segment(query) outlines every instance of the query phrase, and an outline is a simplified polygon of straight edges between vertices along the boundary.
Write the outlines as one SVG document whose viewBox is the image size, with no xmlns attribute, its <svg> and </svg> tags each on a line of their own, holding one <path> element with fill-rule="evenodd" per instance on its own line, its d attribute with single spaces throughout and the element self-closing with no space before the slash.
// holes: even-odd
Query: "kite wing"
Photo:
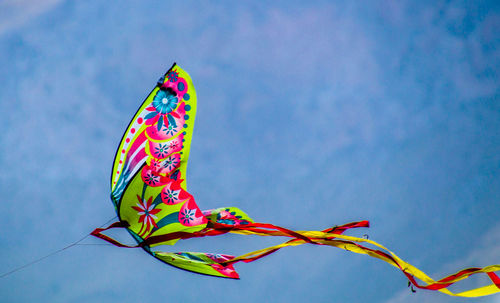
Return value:
<svg viewBox="0 0 500 303">
<path fill-rule="evenodd" d="M 209 275 L 232 278 L 239 278 L 232 265 L 220 265 L 235 257 L 230 255 L 188 252 L 172 253 L 153 251 L 152 247 L 167 244 L 172 245 L 179 240 L 199 236 L 197 232 L 206 231 L 210 220 L 227 223 L 238 224 L 251 222 L 250 218 L 237 208 L 223 208 L 201 212 L 192 195 L 187 191 L 185 177 L 196 110 L 196 93 L 189 75 L 175 63 L 157 83 L 140 107 L 127 127 L 115 156 L 111 178 L 111 198 L 120 221 L 107 228 L 119 227 L 126 228 L 142 248 L 159 260 L 182 269 Z M 96 229 L 92 234 L 118 246 L 129 247 L 101 233 L 104 229 Z M 217 234 L 225 233 L 229 230 L 215 232 Z"/>
<path fill-rule="evenodd" d="M 190 233 L 205 229 L 207 220 L 196 204 L 192 195 L 187 192 L 185 177 L 196 110 L 196 94 L 190 76 L 175 63 L 157 83 L 140 107 L 130 123 L 121 141 L 115 157 L 111 178 L 111 197 L 120 221 L 129 223 L 127 229 L 139 244 L 149 237 L 180 231 Z M 173 239 L 168 241 L 151 245 L 174 244 L 177 240 Z"/>
</svg>

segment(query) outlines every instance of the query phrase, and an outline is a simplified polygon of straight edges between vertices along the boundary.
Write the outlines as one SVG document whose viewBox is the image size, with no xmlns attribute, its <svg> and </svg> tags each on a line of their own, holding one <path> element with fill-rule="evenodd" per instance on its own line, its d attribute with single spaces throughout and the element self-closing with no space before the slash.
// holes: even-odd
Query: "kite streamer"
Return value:
<svg viewBox="0 0 500 303">
<path fill-rule="evenodd" d="M 111 178 L 111 198 L 119 220 L 105 228 L 97 228 L 90 234 L 120 247 L 139 247 L 166 264 L 197 273 L 219 277 L 240 279 L 233 265 L 239 262 L 250 263 L 286 247 L 307 244 L 330 246 L 380 259 L 399 269 L 413 286 L 421 289 L 436 290 L 452 296 L 475 297 L 488 295 L 500 292 L 500 279 L 494 272 L 500 270 L 500 264 L 479 268 L 468 268 L 438 280 L 434 280 L 380 244 L 368 239 L 344 235 L 347 230 L 353 228 L 369 227 L 368 221 L 353 222 L 319 231 L 294 231 L 271 224 L 255 222 L 245 213 L 234 206 L 202 211 L 186 188 L 186 171 L 196 111 L 196 94 L 190 76 L 174 63 L 149 94 L 131 121 L 121 141 L 114 160 Z M 221 235 L 228 233 L 251 235 L 289 237 L 287 242 L 235 257 L 230 255 L 192 252 L 164 252 L 154 249 L 160 245 L 172 245 L 182 239 Z M 492 284 L 458 293 L 452 293 L 447 287 L 477 273 L 485 273 L 490 279 Z M 132 236 L 138 245 L 125 245 L 102 233 L 110 228 L 125 228 Z"/>
</svg>

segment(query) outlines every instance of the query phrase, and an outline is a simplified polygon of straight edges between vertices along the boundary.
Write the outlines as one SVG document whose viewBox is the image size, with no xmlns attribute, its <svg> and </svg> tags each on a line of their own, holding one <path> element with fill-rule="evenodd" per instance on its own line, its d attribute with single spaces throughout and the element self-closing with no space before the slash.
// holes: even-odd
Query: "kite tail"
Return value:
<svg viewBox="0 0 500 303">
<path fill-rule="evenodd" d="M 339 233 L 324 231 L 295 231 L 302 236 L 277 245 L 248 253 L 234 258 L 221 264 L 226 265 L 231 265 L 238 262 L 252 262 L 275 252 L 284 247 L 300 245 L 306 243 L 310 243 L 320 245 L 326 245 L 335 247 L 356 253 L 363 254 L 382 260 L 401 270 L 413 286 L 422 289 L 433 290 L 437 290 L 448 295 L 462 297 L 476 297 L 490 295 L 500 292 L 500 279 L 495 272 L 500 270 L 500 265 L 493 265 L 482 268 L 469 268 L 465 269 L 436 281 L 414 266 L 404 261 L 391 251 L 382 245 L 374 241 L 363 238 L 342 235 L 343 230 Z M 479 273 L 485 273 L 492 283 L 488 285 L 458 293 L 451 292 L 447 287 L 470 276 Z M 231 231 L 232 233 L 247 234 L 257 234 L 252 227 L 249 230 L 241 229 Z M 369 248 L 359 243 L 368 243 L 383 250 Z M 356 227 L 361 227 L 358 221 L 353 224 L 358 223 Z M 423 282 L 419 283 L 417 279 Z M 303 240 L 304 236 L 307 240 Z"/>
<path fill-rule="evenodd" d="M 477 297 L 500 293 L 500 279 L 494 271 L 500 271 L 500 265 L 493 265 L 482 268 L 468 268 L 438 280 L 433 279 L 416 267 L 404 261 L 391 251 L 377 242 L 368 239 L 342 235 L 346 230 L 359 227 L 369 227 L 369 221 L 354 222 L 326 229 L 322 231 L 295 231 L 271 224 L 263 223 L 257 223 L 248 221 L 243 224 L 227 224 L 209 221 L 206 228 L 197 232 L 176 232 L 160 235 L 152 236 L 144 240 L 135 246 L 125 245 L 101 233 L 111 228 L 128 226 L 126 222 L 115 222 L 108 227 L 94 230 L 91 234 L 120 247 L 142 247 L 153 256 L 163 262 L 182 269 L 202 274 L 235 279 L 239 279 L 239 276 L 232 265 L 239 262 L 249 263 L 269 255 L 285 247 L 305 244 L 324 245 L 335 247 L 348 251 L 360 254 L 364 254 L 381 260 L 399 269 L 407 278 L 412 285 L 421 289 L 436 290 L 451 296 L 466 297 Z M 292 238 L 283 243 L 255 251 L 236 257 L 228 255 L 193 252 L 178 252 L 174 253 L 151 251 L 150 245 L 158 245 L 176 239 L 185 239 L 225 234 L 230 233 L 248 235 L 271 236 L 282 236 Z M 447 287 L 470 276 L 484 272 L 493 283 L 485 286 L 457 293 L 451 292 Z M 370 244 L 376 248 L 368 248 L 365 244 Z"/>
<path fill-rule="evenodd" d="M 280 249 L 272 247 L 258 252 L 254 255 L 250 256 L 251 253 L 246 257 L 241 256 L 237 258 L 229 255 L 194 252 L 174 252 L 176 253 L 154 251 L 146 250 L 153 256 L 163 262 L 181 269 L 202 274 L 226 278 L 239 279 L 239 276 L 232 264 L 240 261 L 247 262 L 251 262 L 270 254 Z M 283 236 L 292 238 L 288 243 L 297 243 L 296 246 L 303 243 L 318 244 L 315 239 L 311 238 L 303 232 L 294 231 L 274 225 L 265 223 L 255 223 L 247 221 L 243 224 L 227 224 L 209 221 L 208 227 L 201 231 L 192 233 L 182 232 L 177 232 L 150 237 L 144 240 L 141 244 L 146 246 L 153 245 L 157 245 L 174 239 L 184 239 L 196 237 L 213 236 L 228 233 L 234 233 L 250 235 L 273 236 Z M 348 229 L 359 227 L 369 227 L 368 221 L 361 221 L 347 224 L 326 229 L 322 232 L 331 236 L 341 234 Z"/>
</svg>

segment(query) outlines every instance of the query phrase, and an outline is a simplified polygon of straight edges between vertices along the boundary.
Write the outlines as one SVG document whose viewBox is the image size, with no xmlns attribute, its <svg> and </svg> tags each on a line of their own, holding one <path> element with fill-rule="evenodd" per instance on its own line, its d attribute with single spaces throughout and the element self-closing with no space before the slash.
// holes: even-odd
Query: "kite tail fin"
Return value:
<svg viewBox="0 0 500 303">
<path fill-rule="evenodd" d="M 185 270 L 201 274 L 219 277 L 235 279 L 239 279 L 239 276 L 232 264 L 225 264 L 223 263 L 234 258 L 234 256 L 220 254 L 216 254 L 193 252 L 179 252 L 173 253 L 154 251 L 156 252 L 150 252 L 154 257 L 165 263 L 176 267 Z"/>
</svg>

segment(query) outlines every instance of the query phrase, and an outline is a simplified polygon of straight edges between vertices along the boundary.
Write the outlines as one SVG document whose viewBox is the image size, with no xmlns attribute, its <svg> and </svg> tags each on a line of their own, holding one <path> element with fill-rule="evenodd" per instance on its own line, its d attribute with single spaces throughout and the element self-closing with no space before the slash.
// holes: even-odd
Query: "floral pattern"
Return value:
<svg viewBox="0 0 500 303">
<path fill-rule="evenodd" d="M 154 107 L 157 113 L 163 114 L 167 114 L 173 111 L 177 106 L 178 102 L 178 98 L 176 97 L 174 92 L 170 89 L 160 89 L 157 93 L 153 100 L 152 104 Z"/>
<path fill-rule="evenodd" d="M 160 182 L 160 176 L 156 174 L 154 170 L 147 166 L 145 166 L 142 171 L 142 178 L 145 184 L 149 185 L 150 186 L 158 186 Z"/>
<path fill-rule="evenodd" d="M 179 136 L 174 139 L 170 141 L 162 142 L 149 142 L 149 151 L 152 156 L 157 159 L 163 159 L 174 153 L 181 151 L 183 146 L 182 142 L 184 137 L 181 133 Z"/>
<path fill-rule="evenodd" d="M 170 88 L 162 88 L 156 92 L 156 94 L 153 99 L 152 106 L 146 108 L 146 110 L 151 112 L 145 116 L 147 125 L 152 125 L 157 122 L 157 130 L 159 131 L 165 125 L 172 124 L 175 128 L 176 122 L 172 113 L 177 106 L 179 100 L 174 91 Z"/>
<path fill-rule="evenodd" d="M 168 80 L 171 82 L 177 82 L 178 80 L 178 78 L 179 74 L 175 71 L 170 71 L 167 75 Z"/>
<path fill-rule="evenodd" d="M 179 221 L 182 225 L 187 226 L 194 226 L 206 223 L 208 222 L 206 218 L 198 207 L 194 201 L 195 200 L 191 198 L 186 202 L 185 202 L 181 209 L 179 213 Z"/>
<path fill-rule="evenodd" d="M 168 144 L 163 144 L 159 143 L 154 149 L 155 150 L 155 154 L 158 155 L 158 158 L 163 158 L 168 155 L 167 151 L 169 147 Z"/>
<path fill-rule="evenodd" d="M 168 135 L 173 136 L 176 132 L 176 128 L 173 124 L 169 124 L 166 129 L 165 132 Z"/>
<path fill-rule="evenodd" d="M 165 189 L 162 193 L 162 201 L 165 201 L 166 204 L 174 204 L 178 201 L 180 190 L 177 190 L 177 191 L 169 189 L 165 187 Z"/>
<path fill-rule="evenodd" d="M 158 125 L 153 125 L 159 117 L 153 107 L 146 108 L 153 110 L 153 115 L 149 116 L 151 113 L 146 116 L 146 117 L 150 116 L 150 120 L 146 120 L 146 124 L 150 126 L 146 130 L 147 135 L 154 140 L 167 140 L 178 134 L 182 130 L 185 123 L 186 109 L 187 106 L 183 101 L 176 110 L 167 115 L 166 124 L 162 122 L 162 126 L 158 128 Z M 161 119 L 163 121 L 166 119 Z"/>
<path fill-rule="evenodd" d="M 195 210 L 193 209 L 183 209 L 180 213 L 180 220 L 183 225 L 191 225 L 191 224 L 195 219 Z"/>
<path fill-rule="evenodd" d="M 151 159 L 150 166 L 153 171 L 158 173 L 161 170 L 162 166 L 162 162 L 160 160 L 156 159 Z"/>
<path fill-rule="evenodd" d="M 192 196 L 180 186 L 181 180 L 171 180 L 162 190 L 161 194 L 161 198 L 163 203 L 168 205 L 172 205 L 180 203 L 185 201 L 190 198 L 192 198 Z"/>
<path fill-rule="evenodd" d="M 179 157 L 172 156 L 170 157 L 164 161 L 163 162 L 163 167 L 170 171 L 174 169 L 179 163 Z"/>
<path fill-rule="evenodd" d="M 148 232 L 152 226 L 157 227 L 156 220 L 158 219 L 156 215 L 162 210 L 158 209 L 155 209 L 155 205 L 153 205 L 151 196 L 147 201 L 142 199 L 138 194 L 137 196 L 138 202 L 136 206 L 132 206 L 133 209 L 137 211 L 139 216 L 138 223 L 142 223 L 141 229 L 138 234 L 142 236 Z"/>
</svg>

